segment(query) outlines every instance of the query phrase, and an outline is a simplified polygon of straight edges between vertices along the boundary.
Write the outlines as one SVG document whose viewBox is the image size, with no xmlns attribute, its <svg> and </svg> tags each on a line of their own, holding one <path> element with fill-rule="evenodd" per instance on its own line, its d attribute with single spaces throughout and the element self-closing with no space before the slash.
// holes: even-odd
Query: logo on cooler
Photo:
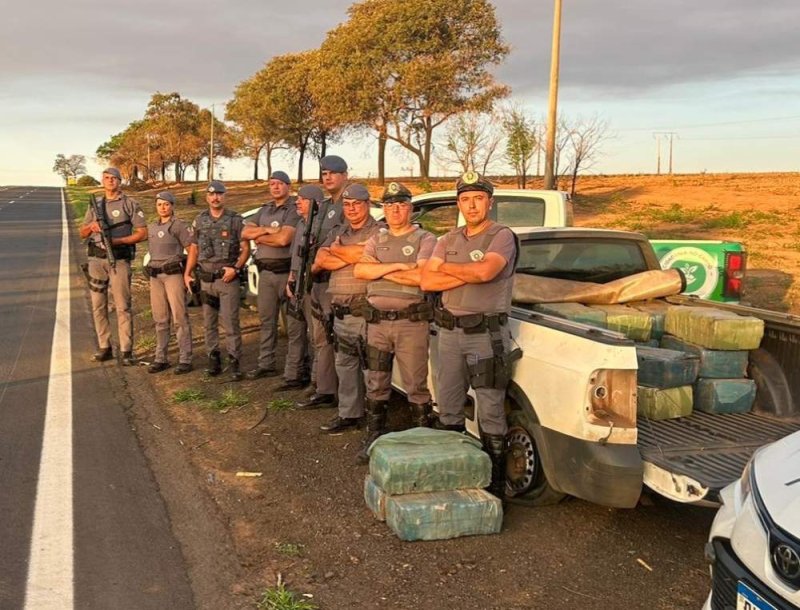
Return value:
<svg viewBox="0 0 800 610">
<path fill-rule="evenodd" d="M 694 295 L 703 298 L 710 296 L 716 286 L 719 276 L 719 270 L 715 258 L 707 252 L 698 248 L 688 246 L 677 248 L 667 253 L 660 260 L 661 269 L 678 269 L 683 272 L 686 280 L 686 289 L 683 294 Z"/>
</svg>

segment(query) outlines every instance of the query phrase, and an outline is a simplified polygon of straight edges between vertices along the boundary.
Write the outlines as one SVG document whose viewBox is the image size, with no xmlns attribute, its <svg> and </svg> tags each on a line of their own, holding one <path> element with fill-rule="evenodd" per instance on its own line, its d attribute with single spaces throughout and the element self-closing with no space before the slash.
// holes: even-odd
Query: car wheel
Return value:
<svg viewBox="0 0 800 610">
<path fill-rule="evenodd" d="M 556 504 L 565 498 L 566 494 L 556 491 L 548 482 L 541 461 L 535 438 L 531 431 L 532 427 L 532 420 L 520 409 L 514 409 L 509 415 L 509 429 L 506 436 L 508 448 L 506 467 L 507 481 L 507 494 L 512 503 L 534 506 L 542 506 Z"/>
</svg>

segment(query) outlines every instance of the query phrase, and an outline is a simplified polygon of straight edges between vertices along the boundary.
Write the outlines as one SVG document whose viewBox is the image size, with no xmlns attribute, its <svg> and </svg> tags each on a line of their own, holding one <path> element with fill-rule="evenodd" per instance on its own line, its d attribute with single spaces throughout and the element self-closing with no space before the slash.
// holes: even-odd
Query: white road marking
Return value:
<svg viewBox="0 0 800 610">
<path fill-rule="evenodd" d="M 37 488 L 25 602 L 25 610 L 51 609 L 70 610 L 74 607 L 74 574 L 72 461 L 73 457 L 71 340 L 70 331 L 70 293 L 69 238 L 63 189 L 61 199 L 62 237 L 55 318 L 44 430 Z"/>
</svg>

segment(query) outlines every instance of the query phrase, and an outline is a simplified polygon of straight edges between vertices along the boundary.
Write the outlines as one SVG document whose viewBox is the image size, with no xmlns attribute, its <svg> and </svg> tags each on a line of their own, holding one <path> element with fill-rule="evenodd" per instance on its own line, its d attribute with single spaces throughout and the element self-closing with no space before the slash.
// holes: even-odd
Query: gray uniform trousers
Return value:
<svg viewBox="0 0 800 610">
<path fill-rule="evenodd" d="M 393 368 L 397 368 L 403 388 L 410 403 L 419 404 L 430 403 L 431 397 L 427 384 L 429 336 L 429 323 L 425 321 L 410 321 L 406 319 L 391 321 L 387 320 L 367 324 L 367 344 L 385 352 L 394 352 Z M 367 370 L 367 399 L 384 401 L 390 398 L 392 372 Z"/>
<path fill-rule="evenodd" d="M 310 299 L 307 295 L 302 302 L 302 310 L 304 319 L 298 319 L 287 313 L 286 317 L 287 335 L 287 348 L 284 371 L 284 380 L 298 380 L 310 376 L 307 367 L 307 359 L 309 354 L 308 345 L 308 326 L 306 320 L 311 319 L 310 306 Z M 313 365 L 310 377 L 313 379 Z"/>
<path fill-rule="evenodd" d="M 108 290 L 104 292 L 90 291 L 93 318 L 99 346 L 102 349 L 111 347 L 111 333 L 109 323 L 108 300 L 109 290 L 113 299 L 117 320 L 120 351 L 125 352 L 132 352 L 133 322 L 131 312 L 131 268 L 130 261 L 122 259 L 116 261 L 115 268 L 111 269 L 107 259 L 88 257 L 88 271 L 90 276 L 96 280 L 109 281 Z"/>
<path fill-rule="evenodd" d="M 179 351 L 179 362 L 190 364 L 192 359 L 192 342 L 190 322 L 186 305 L 185 288 L 182 274 L 162 274 L 150 279 L 150 298 L 152 314 L 155 325 L 156 337 L 155 362 L 167 362 L 167 350 L 170 334 L 170 322 L 176 330 L 176 335 Z"/>
<path fill-rule="evenodd" d="M 459 328 L 449 330 L 438 327 L 438 336 L 437 403 L 439 407 L 439 420 L 446 425 L 458 425 L 464 423 L 464 408 L 470 383 L 467 362 L 473 363 L 479 359 L 494 357 L 488 332 L 473 334 L 466 334 Z M 494 435 L 505 435 L 507 431 L 507 424 L 505 412 L 505 389 L 475 388 L 479 424 L 483 432 Z M 511 342 L 508 326 L 502 326 L 501 331 L 505 352 L 508 353 Z"/>
<path fill-rule="evenodd" d="M 226 284 L 222 279 L 217 279 L 213 282 L 201 282 L 201 290 L 212 296 L 218 297 L 220 305 L 219 311 L 207 304 L 203 304 L 203 311 L 205 338 L 205 346 L 208 353 L 219 350 L 219 333 L 218 324 L 222 325 L 225 334 L 227 352 L 230 357 L 241 360 L 242 343 L 239 318 L 240 282 L 238 278 Z"/>
<path fill-rule="evenodd" d="M 259 271 L 259 281 L 257 303 L 260 321 L 260 342 L 258 362 L 258 368 L 265 369 L 274 369 L 276 365 L 275 349 L 278 333 L 278 320 L 281 302 L 285 296 L 285 289 L 288 278 L 288 273 L 277 274 L 267 270 Z"/>
<path fill-rule="evenodd" d="M 366 375 L 357 356 L 343 353 L 340 348 L 335 355 L 335 368 L 338 379 L 338 409 L 340 418 L 360 418 L 365 414 L 364 402 Z M 354 346 L 358 345 L 359 339 L 364 339 L 366 330 L 366 323 L 364 318 L 345 314 L 344 319 L 334 318 L 334 331 L 338 342 L 344 342 Z"/>
<path fill-rule="evenodd" d="M 313 316 L 309 316 L 311 332 L 311 341 L 314 352 L 314 381 L 316 392 L 320 394 L 327 394 L 336 395 L 338 383 L 333 345 L 329 343 L 322 322 Z M 310 305 L 312 300 L 319 304 L 317 310 L 321 309 L 327 316 L 331 311 L 331 301 L 327 291 L 328 284 L 313 284 L 311 297 L 304 300 Z"/>
</svg>

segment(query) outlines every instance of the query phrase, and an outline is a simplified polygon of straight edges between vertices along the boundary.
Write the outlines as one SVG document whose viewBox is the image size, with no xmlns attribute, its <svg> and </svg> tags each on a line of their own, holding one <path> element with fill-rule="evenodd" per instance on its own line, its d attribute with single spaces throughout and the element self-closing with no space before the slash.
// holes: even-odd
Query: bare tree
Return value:
<svg viewBox="0 0 800 610">
<path fill-rule="evenodd" d="M 496 154 L 503 139 L 503 133 L 495 127 L 501 119 L 494 113 L 489 114 L 474 112 L 467 112 L 456 115 L 448 122 L 443 141 L 437 149 L 439 160 L 448 166 L 457 164 L 464 172 L 474 170 L 484 175 L 489 174 Z"/>
<path fill-rule="evenodd" d="M 570 126 L 564 125 L 565 139 L 565 145 L 567 149 L 568 161 L 568 169 L 571 179 L 570 193 L 574 197 L 578 173 L 582 170 L 587 170 L 595 164 L 600 153 L 602 145 L 608 137 L 608 121 L 595 115 L 588 118 L 578 117 Z"/>
</svg>

